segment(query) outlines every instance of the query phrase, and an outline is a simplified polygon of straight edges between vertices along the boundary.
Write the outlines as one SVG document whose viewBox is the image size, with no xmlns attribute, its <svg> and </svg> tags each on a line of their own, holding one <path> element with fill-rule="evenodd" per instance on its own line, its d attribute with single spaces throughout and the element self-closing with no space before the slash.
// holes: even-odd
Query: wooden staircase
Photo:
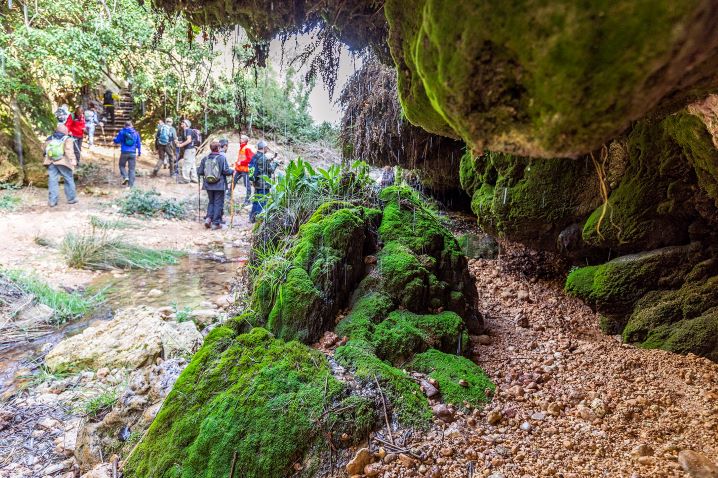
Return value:
<svg viewBox="0 0 718 478">
<path fill-rule="evenodd" d="M 111 146 L 113 140 L 119 131 L 123 128 L 126 121 L 131 119 L 134 106 L 133 97 L 128 89 L 124 89 L 119 92 L 120 99 L 115 101 L 115 120 L 113 124 L 109 120 L 109 116 L 105 115 L 106 116 L 103 128 L 98 127 L 95 134 L 96 143 L 106 146 Z M 104 138 L 103 135 L 103 129 L 104 127 Z"/>
</svg>

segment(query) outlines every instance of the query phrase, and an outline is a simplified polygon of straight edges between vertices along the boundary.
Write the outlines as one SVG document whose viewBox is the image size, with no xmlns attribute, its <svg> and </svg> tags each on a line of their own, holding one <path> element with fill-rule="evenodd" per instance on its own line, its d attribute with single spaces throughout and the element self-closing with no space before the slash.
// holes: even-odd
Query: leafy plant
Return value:
<svg viewBox="0 0 718 478">
<path fill-rule="evenodd" d="M 51 320 L 52 324 L 61 324 L 66 322 L 83 316 L 92 308 L 104 300 L 102 292 L 89 296 L 83 294 L 78 292 L 68 292 L 61 290 L 56 290 L 35 275 L 19 270 L 3 270 L 1 274 L 16 284 L 19 288 L 28 293 L 34 295 L 39 302 L 46 305 L 54 310 L 54 314 Z"/>
<path fill-rule="evenodd" d="M 21 201 L 20 197 L 7 194 L 0 196 L 0 211 L 14 211 L 20 205 Z"/>
<path fill-rule="evenodd" d="M 115 268 L 126 269 L 138 269 L 153 270 L 168 264 L 176 264 L 177 260 L 183 253 L 171 250 L 154 250 L 127 243 L 105 231 L 92 230 L 89 234 L 82 234 L 68 233 L 64 238 L 60 246 L 60 251 L 67 263 L 71 267 L 94 270 L 107 270 Z"/>
<path fill-rule="evenodd" d="M 185 308 L 179 309 L 176 301 L 173 305 L 175 316 L 175 320 L 179 323 L 186 322 L 192 320 L 192 309 L 188 306 L 183 307 Z"/>
<path fill-rule="evenodd" d="M 154 189 L 148 190 L 144 190 L 137 188 L 133 188 L 124 197 L 120 199 L 119 204 L 121 213 L 128 216 L 137 215 L 145 217 L 155 217 L 159 215 L 169 219 L 179 219 L 184 218 L 187 214 L 187 209 L 184 204 L 172 198 L 168 199 L 162 199 L 160 193 Z"/>
</svg>

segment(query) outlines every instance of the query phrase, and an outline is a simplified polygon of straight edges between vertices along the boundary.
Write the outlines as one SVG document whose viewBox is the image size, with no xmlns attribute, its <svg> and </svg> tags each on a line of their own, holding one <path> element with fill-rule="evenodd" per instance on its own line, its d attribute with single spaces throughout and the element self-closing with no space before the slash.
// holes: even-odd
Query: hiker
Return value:
<svg viewBox="0 0 718 478">
<path fill-rule="evenodd" d="M 248 145 L 249 137 L 244 134 L 240 136 L 240 148 L 237 159 L 235 163 L 235 170 L 233 178 L 234 186 L 240 181 L 242 182 L 246 190 L 246 196 L 243 205 L 245 206 L 250 204 L 251 186 L 249 175 L 249 165 L 254 155 L 254 153 Z"/>
<path fill-rule="evenodd" d="M 79 166 L 80 164 L 82 143 L 86 124 L 83 108 L 78 106 L 72 115 L 69 115 L 65 124 L 68 127 L 69 133 L 72 137 L 74 141 L 74 152 L 76 159 L 76 165 Z"/>
<path fill-rule="evenodd" d="M 206 228 L 210 228 L 214 230 L 222 228 L 222 219 L 224 208 L 224 199 L 226 188 L 226 176 L 233 174 L 225 156 L 220 151 L 220 143 L 216 140 L 211 142 L 210 147 L 211 153 L 201 160 L 197 173 L 198 175 L 203 177 L 203 189 L 207 191 L 208 199 L 207 213 L 204 224 Z"/>
<path fill-rule="evenodd" d="M 94 146 L 94 137 L 96 126 L 100 123 L 98 114 L 95 107 L 94 103 L 91 103 L 88 110 L 85 112 L 86 132 L 87 130 L 88 142 L 89 146 Z"/>
<path fill-rule="evenodd" d="M 113 142 L 120 145 L 121 151 L 119 162 L 120 173 L 123 179 L 121 185 L 129 185 L 130 188 L 134 186 L 136 165 L 137 158 L 141 156 L 141 139 L 138 132 L 134 129 L 131 121 L 126 121 L 123 129 L 119 131 Z M 129 167 L 129 171 L 127 171 L 126 167 Z"/>
<path fill-rule="evenodd" d="M 201 143 L 201 136 L 198 130 L 192 129 L 190 120 L 184 119 L 181 124 L 181 126 L 185 136 L 185 140 L 177 145 L 183 149 L 183 162 L 181 183 L 197 183 L 196 156 L 197 149 Z"/>
<path fill-rule="evenodd" d="M 382 173 L 380 180 L 379 187 L 382 189 L 394 185 L 395 181 L 395 174 L 393 168 L 387 165 L 383 168 Z"/>
<path fill-rule="evenodd" d="M 270 178 L 276 169 L 278 164 L 274 160 L 276 153 L 272 159 L 268 158 L 267 153 L 268 148 L 266 141 L 260 140 L 257 146 L 257 152 L 253 157 L 249 165 L 250 176 L 255 188 L 253 199 L 252 206 L 249 216 L 250 223 L 254 223 L 258 214 L 261 213 L 266 203 L 265 195 L 269 193 L 271 186 L 264 177 Z"/>
<path fill-rule="evenodd" d="M 64 183 L 64 191 L 68 204 L 76 204 L 78 201 L 76 195 L 76 191 L 73 177 L 73 173 L 76 163 L 74 155 L 74 141 L 70 135 L 67 126 L 58 123 L 55 133 L 48 138 L 45 144 L 43 165 L 47 167 L 48 171 L 48 203 L 49 207 L 53 207 L 57 206 L 59 193 L 59 177 L 62 176 Z"/>
<path fill-rule="evenodd" d="M 171 126 L 172 122 L 172 118 L 167 118 L 166 121 L 160 120 L 158 126 L 155 137 L 155 143 L 159 158 L 152 172 L 152 177 L 156 176 L 161 168 L 170 168 L 170 176 L 174 176 L 174 158 L 176 135 L 176 130 Z"/>
<path fill-rule="evenodd" d="M 58 124 L 65 124 L 70 114 L 69 111 L 69 107 L 64 104 L 59 107 L 58 108 L 54 113 L 57 120 Z"/>
<path fill-rule="evenodd" d="M 104 94 L 103 99 L 103 106 L 105 113 L 105 115 L 109 115 L 109 120 L 110 124 L 114 124 L 115 120 L 115 101 L 114 96 L 111 90 L 107 89 Z"/>
</svg>

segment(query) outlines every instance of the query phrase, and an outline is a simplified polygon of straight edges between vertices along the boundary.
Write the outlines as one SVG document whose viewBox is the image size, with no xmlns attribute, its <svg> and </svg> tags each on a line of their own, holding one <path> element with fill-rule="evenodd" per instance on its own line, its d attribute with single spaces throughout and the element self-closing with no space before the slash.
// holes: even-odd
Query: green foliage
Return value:
<svg viewBox="0 0 718 478">
<path fill-rule="evenodd" d="M 280 176 L 273 182 L 271 191 L 267 198 L 267 203 L 261 216 L 263 220 L 258 235 L 265 241 L 273 241 L 279 238 L 294 234 L 298 231 L 300 225 L 305 223 L 321 205 L 336 202 L 369 206 L 377 203 L 374 187 L 374 182 L 370 176 L 368 167 L 365 163 L 357 162 L 347 169 L 343 169 L 335 165 L 326 170 L 313 168 L 310 163 L 300 158 L 288 164 L 284 175 Z"/>
<path fill-rule="evenodd" d="M 259 328 L 238 336 L 228 327 L 218 327 L 209 334 L 204 344 L 181 375 L 143 440 L 126 463 L 124 472 L 127 477 L 163 476 L 205 478 L 230 475 L 230 466 L 236 453 L 235 469 L 248 478 L 261 478 L 287 475 L 295 462 L 319 440 L 323 440 L 324 406 L 338 401 L 344 386 L 334 378 L 323 355 L 295 341 L 285 342 L 273 338 L 266 330 Z M 367 416 L 363 408 L 356 408 L 360 416 Z"/>
<path fill-rule="evenodd" d="M 175 301 L 172 305 L 175 315 L 175 320 L 179 323 L 186 322 L 192 320 L 192 307 L 186 306 L 180 310 L 176 302 Z"/>
<path fill-rule="evenodd" d="M 166 199 L 162 199 L 160 193 L 154 189 L 148 190 L 144 190 L 137 188 L 132 188 L 124 197 L 119 200 L 120 213 L 130 216 L 136 215 L 141 216 L 146 218 L 161 215 L 168 219 L 182 219 L 186 217 L 187 213 L 187 209 L 185 205 L 173 198 Z"/>
<path fill-rule="evenodd" d="M 115 236 L 109 234 L 105 231 L 94 231 L 84 234 L 67 233 L 60 245 L 60 251 L 69 267 L 96 270 L 107 270 L 115 268 L 126 269 L 138 269 L 153 270 L 168 264 L 176 264 L 178 257 L 183 256 L 181 252 L 169 250 L 154 250 L 127 243 Z"/>
<path fill-rule="evenodd" d="M 16 210 L 22 202 L 20 197 L 18 196 L 7 194 L 3 194 L 5 195 L 0 196 L 0 211 L 10 212 Z"/>
<path fill-rule="evenodd" d="M 21 289 L 27 293 L 34 295 L 39 302 L 53 309 L 54 313 L 51 322 L 58 325 L 83 316 L 103 300 L 103 292 L 90 296 L 77 292 L 67 292 L 63 290 L 55 290 L 40 278 L 33 274 L 18 270 L 2 270 L 0 274 L 12 281 Z"/>
<path fill-rule="evenodd" d="M 118 393 L 114 390 L 107 390 L 102 393 L 87 400 L 80 407 L 84 415 L 88 418 L 92 420 L 98 419 L 103 415 L 110 411 L 118 399 Z"/>
<path fill-rule="evenodd" d="M 464 407 L 464 403 L 474 406 L 488 402 L 495 386 L 490 379 L 478 365 L 464 357 L 449 354 L 432 349 L 420 354 L 417 354 L 409 366 L 412 370 L 428 374 L 428 376 L 437 380 L 443 400 L 447 403 L 451 403 L 459 407 Z"/>
</svg>

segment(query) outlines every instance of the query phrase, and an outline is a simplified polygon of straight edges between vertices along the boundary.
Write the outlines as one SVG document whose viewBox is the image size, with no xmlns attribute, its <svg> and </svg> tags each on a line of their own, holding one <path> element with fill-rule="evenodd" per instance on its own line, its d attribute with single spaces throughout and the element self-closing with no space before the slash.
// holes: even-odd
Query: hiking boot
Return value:
<svg viewBox="0 0 718 478">
<path fill-rule="evenodd" d="M 122 183 L 120 184 L 124 185 L 128 185 L 129 183 L 129 179 L 127 178 L 123 178 Z"/>
<path fill-rule="evenodd" d="M 211 226 L 211 230 L 221 230 L 222 228 L 223 227 L 219 224 L 212 224 Z"/>
<path fill-rule="evenodd" d="M 204 222 L 204 224 L 205 228 L 209 229 L 211 225 L 211 219 L 207 218 L 206 218 Z"/>
<path fill-rule="evenodd" d="M 73 205 L 73 204 L 77 204 L 79 202 L 78 199 L 74 199 L 70 201 L 68 201 L 68 204 Z"/>
<path fill-rule="evenodd" d="M 152 177 L 157 177 L 158 173 L 158 169 L 157 171 L 156 169 L 152 171 L 151 176 Z"/>
<path fill-rule="evenodd" d="M 57 203 L 48 203 L 48 207 L 52 208 L 57 207 Z"/>
<path fill-rule="evenodd" d="M 198 183 L 198 180 L 193 179 L 191 180 L 190 181 L 190 182 L 195 184 Z"/>
<path fill-rule="evenodd" d="M 179 178 L 178 183 L 181 184 L 189 184 L 189 180 L 188 182 L 187 180 L 183 178 Z"/>
</svg>

